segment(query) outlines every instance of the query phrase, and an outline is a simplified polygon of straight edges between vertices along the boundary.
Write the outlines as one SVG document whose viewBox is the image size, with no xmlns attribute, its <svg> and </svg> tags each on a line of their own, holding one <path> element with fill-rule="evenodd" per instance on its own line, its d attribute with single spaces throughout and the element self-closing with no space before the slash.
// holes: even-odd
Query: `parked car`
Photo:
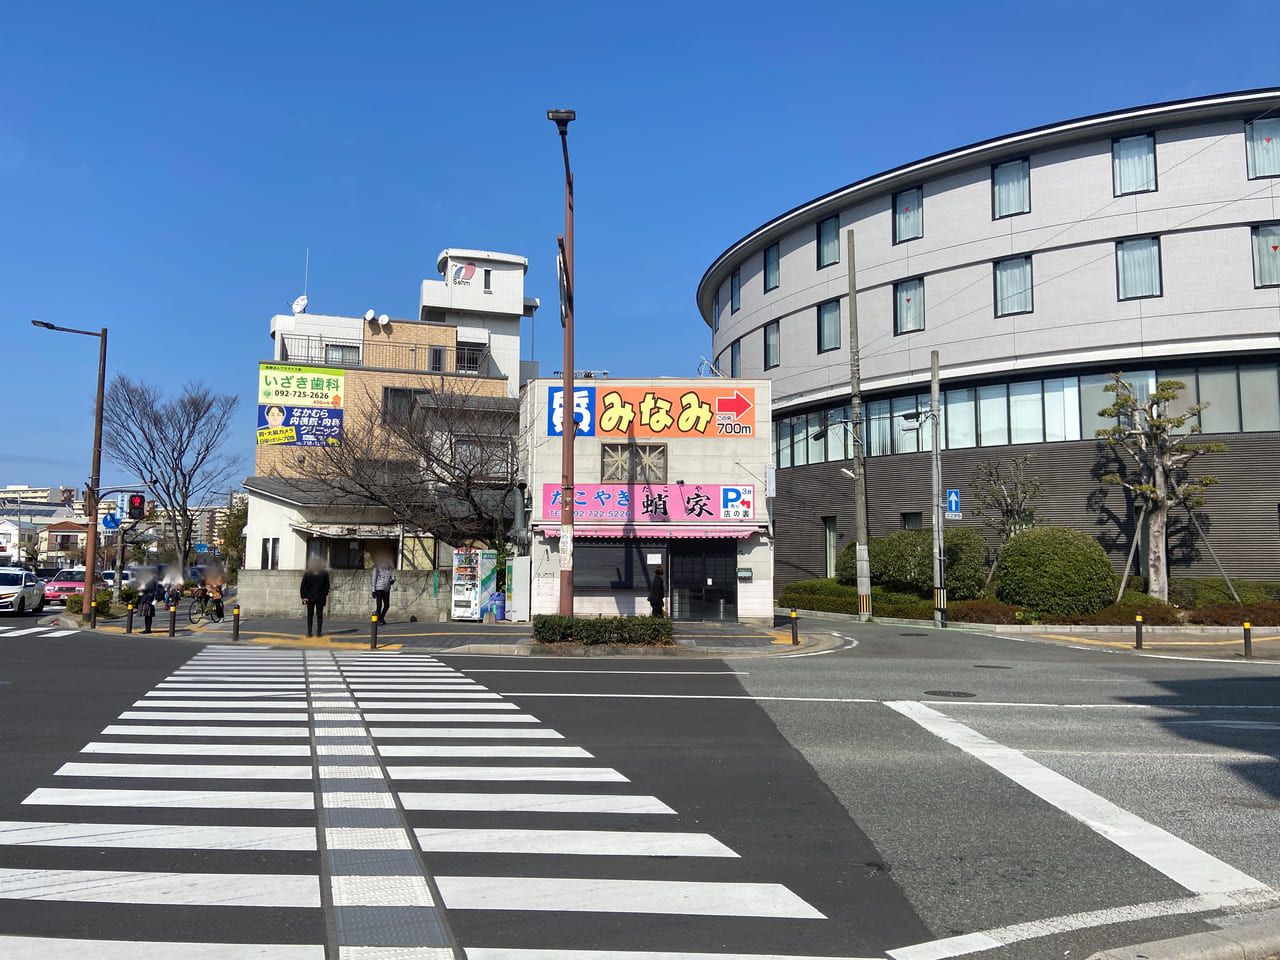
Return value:
<svg viewBox="0 0 1280 960">
<path fill-rule="evenodd" d="M 59 570 L 59 567 L 37 566 L 35 572 L 37 579 L 47 582 L 55 577 Z"/>
<path fill-rule="evenodd" d="M 43 585 L 33 573 L 19 568 L 0 568 L 0 612 L 8 612 L 19 616 L 29 611 L 38 613 L 43 607 L 44 603 Z"/>
<path fill-rule="evenodd" d="M 44 602 L 65 602 L 66 596 L 74 594 L 83 594 L 85 573 L 83 569 L 64 569 L 57 572 L 53 579 L 44 584 Z M 95 587 L 95 591 L 107 588 L 107 584 L 99 577 Z"/>
<path fill-rule="evenodd" d="M 122 571 L 121 583 L 122 587 L 135 585 L 135 578 L 134 573 L 130 570 L 126 569 Z M 114 585 L 115 574 L 115 570 L 102 571 L 101 577 L 110 585 Z"/>
</svg>

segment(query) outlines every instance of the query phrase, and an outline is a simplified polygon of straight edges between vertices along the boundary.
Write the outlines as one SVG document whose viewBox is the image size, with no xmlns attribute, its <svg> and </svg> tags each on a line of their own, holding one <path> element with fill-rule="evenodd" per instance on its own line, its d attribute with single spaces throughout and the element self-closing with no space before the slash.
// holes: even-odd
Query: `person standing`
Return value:
<svg viewBox="0 0 1280 960">
<path fill-rule="evenodd" d="M 314 635 L 322 635 L 324 609 L 330 590 L 330 578 L 321 561 L 316 557 L 309 562 L 307 571 L 302 578 L 300 586 L 300 596 L 307 612 L 307 637 L 313 636 L 313 621 L 314 623 Z"/>
<path fill-rule="evenodd" d="M 144 629 L 141 633 L 148 634 L 152 633 L 152 626 L 155 613 L 155 604 L 161 593 L 161 588 L 157 580 L 150 580 L 139 594 L 140 611 L 144 622 Z"/>
<path fill-rule="evenodd" d="M 394 570 L 390 558 L 384 554 L 377 560 L 372 573 L 372 595 L 375 600 L 375 615 L 380 623 L 385 623 L 386 614 L 389 607 L 390 588 L 395 583 Z"/>
<path fill-rule="evenodd" d="M 660 565 L 655 568 L 650 590 L 648 596 L 648 600 L 651 606 L 652 616 L 659 617 L 664 615 L 663 607 L 665 598 L 665 582 L 663 572 L 663 567 Z"/>
</svg>

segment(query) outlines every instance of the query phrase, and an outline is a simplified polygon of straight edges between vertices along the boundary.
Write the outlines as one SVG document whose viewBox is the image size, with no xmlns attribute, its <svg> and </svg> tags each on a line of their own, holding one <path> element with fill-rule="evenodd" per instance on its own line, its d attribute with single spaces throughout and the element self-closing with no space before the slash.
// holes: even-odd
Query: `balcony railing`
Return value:
<svg viewBox="0 0 1280 960">
<path fill-rule="evenodd" d="M 501 376 L 487 347 L 464 345 L 455 347 L 436 345 L 399 344 L 328 338 L 309 335 L 283 335 L 281 348 L 281 362 L 345 368 L 376 368 L 438 374 L 496 378 Z"/>
</svg>

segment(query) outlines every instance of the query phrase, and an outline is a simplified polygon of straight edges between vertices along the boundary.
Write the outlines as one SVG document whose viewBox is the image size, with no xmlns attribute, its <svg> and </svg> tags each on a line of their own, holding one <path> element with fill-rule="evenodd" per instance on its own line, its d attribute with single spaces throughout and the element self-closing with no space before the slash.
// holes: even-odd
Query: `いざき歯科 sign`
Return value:
<svg viewBox="0 0 1280 960">
<path fill-rule="evenodd" d="M 344 371 L 340 369 L 270 364 L 263 363 L 259 370 L 257 445 L 334 445 L 340 442 L 343 418 Z"/>
</svg>

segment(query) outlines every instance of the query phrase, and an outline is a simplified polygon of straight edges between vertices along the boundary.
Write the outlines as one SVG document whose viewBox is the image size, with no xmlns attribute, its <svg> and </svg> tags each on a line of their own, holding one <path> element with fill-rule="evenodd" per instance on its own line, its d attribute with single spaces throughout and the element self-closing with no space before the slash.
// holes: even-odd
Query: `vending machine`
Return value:
<svg viewBox="0 0 1280 960">
<path fill-rule="evenodd" d="M 493 608 L 496 589 L 496 550 L 463 549 L 454 550 L 453 592 L 452 597 L 452 620 L 480 621 L 485 613 Z"/>
</svg>

